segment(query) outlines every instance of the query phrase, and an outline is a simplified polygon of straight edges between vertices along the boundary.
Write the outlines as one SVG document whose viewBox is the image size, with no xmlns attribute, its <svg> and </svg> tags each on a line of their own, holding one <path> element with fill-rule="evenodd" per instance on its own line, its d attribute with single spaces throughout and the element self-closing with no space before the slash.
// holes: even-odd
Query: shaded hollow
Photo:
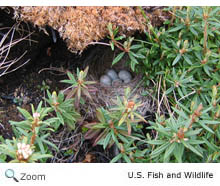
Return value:
<svg viewBox="0 0 220 186">
<path fill-rule="evenodd" d="M 117 55 L 118 55 L 119 51 L 113 52 L 110 47 L 100 45 L 96 45 L 91 47 L 82 54 L 82 58 L 79 59 L 78 64 L 81 64 L 82 70 L 89 66 L 89 72 L 86 80 L 96 81 L 96 84 L 94 85 L 95 89 L 93 88 L 89 91 L 93 99 L 92 100 L 86 99 L 86 104 L 82 105 L 82 109 L 86 115 L 86 118 L 95 118 L 96 109 L 100 107 L 111 108 L 114 104 L 113 100 L 116 100 L 117 96 L 123 97 L 126 88 L 130 86 L 131 92 L 130 99 L 133 99 L 135 95 L 138 102 L 142 103 L 142 106 L 138 108 L 138 112 L 143 116 L 145 116 L 146 112 L 155 112 L 155 106 L 151 97 L 142 94 L 147 89 L 144 85 L 144 81 L 143 74 L 137 74 L 133 72 L 129 67 L 129 57 L 125 56 L 116 64 L 112 67 L 112 62 Z M 100 77 L 105 74 L 108 69 L 114 69 L 117 73 L 121 70 L 126 70 L 132 74 L 132 80 L 128 83 L 121 83 L 120 85 L 116 85 L 106 86 L 100 83 Z"/>
</svg>

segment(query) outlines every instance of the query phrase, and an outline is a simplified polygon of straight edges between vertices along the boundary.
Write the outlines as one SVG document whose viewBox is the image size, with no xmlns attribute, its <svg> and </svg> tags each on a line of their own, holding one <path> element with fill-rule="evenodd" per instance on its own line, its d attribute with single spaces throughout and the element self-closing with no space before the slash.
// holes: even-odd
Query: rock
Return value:
<svg viewBox="0 0 220 186">
<path fill-rule="evenodd" d="M 121 80 L 123 80 L 124 83 L 129 83 L 131 81 L 132 77 L 130 73 L 131 72 L 129 72 L 125 70 L 121 70 L 118 75 Z"/>
<path fill-rule="evenodd" d="M 100 83 L 106 86 L 111 86 L 112 81 L 110 77 L 107 75 L 102 75 L 100 78 Z"/>
<path fill-rule="evenodd" d="M 124 82 L 120 79 L 116 79 L 112 81 L 112 86 L 118 86 L 122 84 Z"/>
<path fill-rule="evenodd" d="M 113 80 L 118 79 L 118 76 L 116 72 L 114 71 L 116 70 L 111 69 L 109 70 L 108 70 L 106 74 Z"/>
</svg>

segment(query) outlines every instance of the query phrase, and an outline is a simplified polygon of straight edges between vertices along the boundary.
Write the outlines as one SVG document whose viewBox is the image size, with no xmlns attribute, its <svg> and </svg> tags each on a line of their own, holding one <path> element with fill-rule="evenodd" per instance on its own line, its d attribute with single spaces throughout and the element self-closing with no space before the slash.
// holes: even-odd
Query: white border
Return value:
<svg viewBox="0 0 220 186">
<path fill-rule="evenodd" d="M 0 185 L 5 186 L 14 186 L 18 185 L 31 186 L 79 186 L 198 186 L 218 186 L 220 182 L 220 163 L 211 164 L 195 163 L 190 164 L 188 163 L 183 164 L 167 163 L 160 164 L 156 163 L 140 163 L 136 164 L 130 163 L 117 164 L 109 163 L 91 163 L 87 164 L 77 163 L 71 163 L 65 164 L 53 163 L 43 164 L 45 163 L 15 164 L 4 163 L 6 164 L 1 164 L 0 171 Z M 198 174 L 201 172 L 212 174 L 213 178 L 205 177 L 207 178 L 194 178 L 188 179 L 184 177 L 185 172 L 194 172 Z M 25 173 L 29 175 L 45 175 L 45 181 L 37 180 L 36 181 L 30 180 L 21 180 L 21 173 Z M 17 183 L 11 178 L 7 178 L 4 172 L 8 169 L 13 169 L 15 174 L 13 175 L 20 181 Z M 141 178 L 128 178 L 128 172 L 133 172 L 136 177 L 138 171 L 143 177 Z M 182 174 L 180 178 L 167 178 L 168 173 Z M 155 177 L 158 172 L 162 173 L 164 177 Z M 152 173 L 154 173 L 154 177 Z"/>
<path fill-rule="evenodd" d="M 0 171 L 0 185 L 16 185 L 12 179 L 5 178 L 4 171 L 9 168 L 13 168 L 17 172 L 21 171 L 37 173 L 36 172 L 44 173 L 48 175 L 48 181 L 41 185 L 82 185 L 111 186 L 124 185 L 129 186 L 164 185 L 185 185 L 189 186 L 194 185 L 207 186 L 205 185 L 214 186 L 219 185 L 220 181 L 220 163 L 218 164 L 119 164 L 54 164 L 1 164 Z M 72 5 L 77 6 L 145 6 L 184 6 L 220 6 L 220 0 L 154 0 L 81 0 L 73 1 L 69 0 L 0 0 L 0 6 L 68 6 Z M 215 176 L 213 180 L 205 179 L 194 179 L 188 180 L 184 179 L 166 180 L 151 180 L 147 179 L 137 180 L 139 179 L 129 180 L 126 176 L 128 171 L 153 171 L 174 172 L 185 171 L 208 171 L 213 172 Z M 25 185 L 31 186 L 32 185 L 40 185 L 36 182 L 27 182 Z"/>
</svg>

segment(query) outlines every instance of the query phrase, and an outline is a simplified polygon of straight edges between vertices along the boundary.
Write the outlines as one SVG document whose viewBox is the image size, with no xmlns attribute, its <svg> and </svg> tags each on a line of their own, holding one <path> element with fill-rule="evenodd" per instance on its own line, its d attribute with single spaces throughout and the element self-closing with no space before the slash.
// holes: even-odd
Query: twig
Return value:
<svg viewBox="0 0 220 186">
<path fill-rule="evenodd" d="M 160 116 L 160 107 L 163 101 L 166 94 L 164 93 L 166 92 L 164 92 L 158 106 L 157 114 L 158 112 Z"/>
<path fill-rule="evenodd" d="M 0 125 L 5 131 L 5 128 L 3 124 L 1 122 Z"/>
<path fill-rule="evenodd" d="M 164 90 L 164 96 L 165 94 L 164 99 L 165 103 L 164 104 L 166 107 L 170 115 L 171 114 L 172 114 L 169 103 L 168 99 L 165 93 L 166 91 L 166 85 L 165 80 L 163 81 L 164 87 L 163 92 Z"/>
<path fill-rule="evenodd" d="M 160 100 L 159 102 L 160 98 L 160 92 L 161 84 L 161 80 L 162 76 L 160 74 L 160 77 L 158 87 L 158 94 L 157 98 L 158 96 L 157 103 L 158 101 L 158 105 L 157 114 L 158 112 L 160 116 Z"/>
<path fill-rule="evenodd" d="M 178 100 L 177 102 L 182 101 L 180 100 L 184 99 L 189 96 L 195 93 L 196 93 L 195 89 L 194 91 L 186 95 Z"/>
<path fill-rule="evenodd" d="M 61 72 L 63 74 L 59 74 L 62 75 L 66 74 L 66 72 L 61 66 L 61 70 L 60 68 L 52 67 L 48 67 L 50 68 L 44 68 L 37 72 L 39 73 L 39 74 L 44 71 L 46 70 L 53 71 Z"/>
<path fill-rule="evenodd" d="M 177 98 L 174 90 L 173 89 L 173 94 L 176 102 L 177 102 Z"/>
<path fill-rule="evenodd" d="M 108 46 L 112 46 L 110 44 L 102 42 L 91 42 L 87 45 L 94 45 L 98 44 Z"/>
<path fill-rule="evenodd" d="M 12 47 L 16 45 L 18 43 L 24 40 L 32 34 L 33 33 L 30 33 L 26 36 L 22 38 L 13 40 L 14 38 L 15 31 L 16 31 L 19 29 L 16 27 L 20 25 L 17 23 L 12 26 L 6 34 L 3 34 L 3 36 L 0 43 L 0 60 L 2 59 L 4 60 L 0 61 L 0 70 L 3 69 L 5 69 L 0 73 L 0 77 L 7 74 L 15 71 L 23 66 L 31 60 L 29 59 L 24 62 L 24 63 L 13 69 L 9 71 L 9 68 L 21 59 L 27 52 L 26 50 L 19 58 L 16 58 L 13 60 L 6 61 L 8 57 Z M 3 45 L 6 40 L 6 37 L 7 39 L 10 33 L 10 40 L 8 44 Z M 4 55 L 5 51 L 7 53 Z"/>
<path fill-rule="evenodd" d="M 4 63 L 8 56 L 11 48 L 11 44 L 14 36 L 14 32 L 15 32 L 14 26 L 11 28 L 13 28 L 12 35 L 10 41 L 10 42 L 6 55 L 1 63 L 4 64 Z"/>
</svg>

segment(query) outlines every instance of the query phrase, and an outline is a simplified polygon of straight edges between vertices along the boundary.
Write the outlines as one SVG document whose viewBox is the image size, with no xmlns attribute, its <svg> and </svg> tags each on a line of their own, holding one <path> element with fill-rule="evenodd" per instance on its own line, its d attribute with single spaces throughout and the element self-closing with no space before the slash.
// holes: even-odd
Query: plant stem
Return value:
<svg viewBox="0 0 220 186">
<path fill-rule="evenodd" d="M 204 48 L 203 50 L 204 56 L 207 52 L 207 41 L 208 37 L 207 33 L 208 27 L 208 7 L 204 7 L 203 9 L 203 13 L 204 25 L 204 39 L 203 48 Z"/>
<path fill-rule="evenodd" d="M 174 7 L 173 8 L 172 16 L 169 26 L 170 29 L 170 26 L 173 26 L 173 22 L 174 22 L 176 15 L 175 17 L 177 7 L 176 6 Z"/>
<path fill-rule="evenodd" d="M 189 15 L 191 7 L 188 6 L 187 9 L 187 16 L 185 22 L 186 26 L 189 27 L 190 25 L 190 20 Z"/>
</svg>

